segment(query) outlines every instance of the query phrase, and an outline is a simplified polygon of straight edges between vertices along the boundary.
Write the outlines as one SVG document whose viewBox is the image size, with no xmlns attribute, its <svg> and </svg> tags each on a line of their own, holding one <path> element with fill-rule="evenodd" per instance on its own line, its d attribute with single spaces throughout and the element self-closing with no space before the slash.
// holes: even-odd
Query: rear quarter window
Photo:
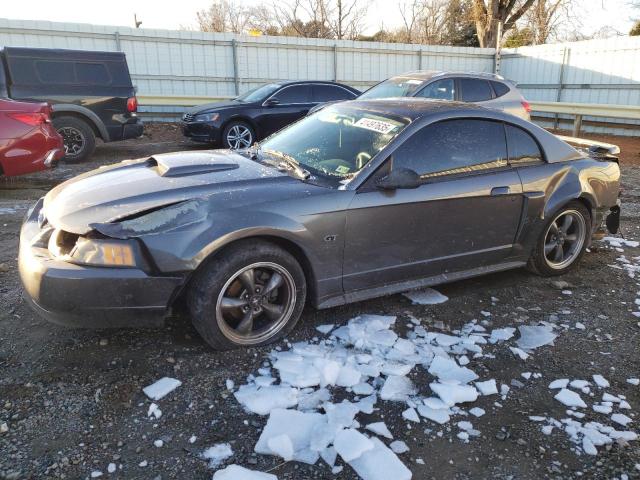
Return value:
<svg viewBox="0 0 640 480">
<path fill-rule="evenodd" d="M 491 81 L 491 84 L 497 97 L 500 97 L 506 94 L 510 91 L 509 87 L 503 83 L 495 81 Z"/>
<path fill-rule="evenodd" d="M 329 85 L 313 85 L 313 94 L 314 102 L 325 102 L 339 100 L 346 100 L 355 98 L 355 94 L 349 91 L 344 88 L 339 86 Z"/>
<path fill-rule="evenodd" d="M 536 140 L 526 131 L 518 127 L 507 124 L 506 129 L 508 151 L 509 163 L 515 166 L 521 165 L 538 164 L 544 162 L 544 158 L 541 150 Z"/>
<path fill-rule="evenodd" d="M 465 102 L 479 102 L 491 100 L 493 97 L 493 93 L 489 83 L 485 80 L 470 78 L 460 78 L 461 99 Z"/>
</svg>

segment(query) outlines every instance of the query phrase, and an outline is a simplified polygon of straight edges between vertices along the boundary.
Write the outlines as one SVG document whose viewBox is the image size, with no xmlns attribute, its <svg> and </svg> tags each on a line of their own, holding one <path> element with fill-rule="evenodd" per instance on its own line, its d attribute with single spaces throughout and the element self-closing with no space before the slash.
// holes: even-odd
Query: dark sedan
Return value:
<svg viewBox="0 0 640 480">
<path fill-rule="evenodd" d="M 294 81 L 266 84 L 252 90 L 228 102 L 218 102 L 201 105 L 188 109 L 182 118 L 182 130 L 184 135 L 193 140 L 232 149 L 245 148 L 305 116 L 311 108 L 321 103 L 354 99 L 360 92 L 348 86 L 332 82 L 312 81 Z"/>
<path fill-rule="evenodd" d="M 294 124 L 251 149 L 170 153 L 118 164 L 90 172 L 57 186 L 30 210 L 21 231 L 19 266 L 24 287 L 35 308 L 52 321 L 75 326 L 137 326 L 146 318 L 160 319 L 184 298 L 197 330 L 210 345 L 219 349 L 268 343 L 283 337 L 297 323 L 306 302 L 324 308 L 502 270 L 526 266 L 542 275 L 560 275 L 575 265 L 605 221 L 611 232 L 616 230 L 620 173 L 613 145 L 582 152 L 543 129 L 510 114 L 462 103 L 404 99 L 340 102 Z"/>
</svg>

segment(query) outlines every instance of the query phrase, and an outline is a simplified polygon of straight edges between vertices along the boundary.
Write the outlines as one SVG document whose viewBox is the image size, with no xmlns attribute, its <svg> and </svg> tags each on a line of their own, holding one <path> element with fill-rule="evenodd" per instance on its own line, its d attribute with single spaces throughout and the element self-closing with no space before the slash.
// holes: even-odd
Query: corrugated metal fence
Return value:
<svg viewBox="0 0 640 480">
<path fill-rule="evenodd" d="M 181 95 L 219 97 L 233 96 L 265 82 L 288 79 L 312 79 L 335 80 L 363 89 L 389 76 L 416 69 L 428 69 L 491 72 L 494 67 L 495 50 L 458 47 L 428 46 L 278 37 L 258 37 L 185 31 L 156 30 L 94 25 L 0 19 L 0 46 L 22 46 L 117 51 L 125 51 L 134 83 L 142 95 Z M 518 82 L 526 97 L 532 100 L 567 101 L 589 103 L 638 104 L 640 99 L 640 41 L 638 37 L 502 50 L 501 74 Z M 155 107 L 157 112 L 179 112 L 181 107 Z M 629 134 L 634 130 L 616 128 L 614 133 Z M 588 124 L 589 118 L 585 118 L 588 128 L 602 131 L 603 127 Z M 154 107 L 147 107 L 148 112 L 154 112 Z M 622 120 L 610 120 L 622 124 Z"/>
</svg>

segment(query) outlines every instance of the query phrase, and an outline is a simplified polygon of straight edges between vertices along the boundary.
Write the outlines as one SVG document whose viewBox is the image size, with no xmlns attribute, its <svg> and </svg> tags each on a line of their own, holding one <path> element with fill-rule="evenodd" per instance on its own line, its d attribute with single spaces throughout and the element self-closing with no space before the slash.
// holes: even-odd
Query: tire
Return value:
<svg viewBox="0 0 640 480">
<path fill-rule="evenodd" d="M 537 241 L 533 252 L 528 263 L 528 269 L 542 276 L 556 276 L 561 275 L 569 271 L 580 261 L 587 247 L 591 229 L 591 216 L 587 208 L 580 201 L 571 201 L 552 216 L 546 223 Z M 571 221 L 566 220 L 570 217 Z"/>
<path fill-rule="evenodd" d="M 70 163 L 78 163 L 87 160 L 92 154 L 95 149 L 96 141 L 95 135 L 91 126 L 83 120 L 76 117 L 68 116 L 62 116 L 53 118 L 53 124 L 58 133 L 63 137 L 65 150 L 65 155 L 63 160 Z"/>
<path fill-rule="evenodd" d="M 195 274 L 187 293 L 187 302 L 193 325 L 207 343 L 216 350 L 228 350 L 240 347 L 265 345 L 279 340 L 291 331 L 300 318 L 306 299 L 306 285 L 304 272 L 293 256 L 272 243 L 258 240 L 242 240 L 232 245 L 216 256 Z M 278 286 L 265 295 L 271 284 Z M 253 293 L 246 286 L 252 284 Z M 280 276 L 280 283 L 274 273 Z"/>
<path fill-rule="evenodd" d="M 240 121 L 234 121 L 226 125 L 223 131 L 222 142 L 224 148 L 233 149 L 249 148 L 256 140 L 256 135 L 254 129 L 248 123 Z M 234 138 L 238 139 L 234 142 L 232 139 Z"/>
</svg>

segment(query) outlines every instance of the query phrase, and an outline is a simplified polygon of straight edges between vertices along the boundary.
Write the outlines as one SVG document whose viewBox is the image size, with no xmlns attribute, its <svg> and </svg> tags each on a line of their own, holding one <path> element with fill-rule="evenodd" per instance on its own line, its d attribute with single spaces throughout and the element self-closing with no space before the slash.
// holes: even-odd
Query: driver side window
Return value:
<svg viewBox="0 0 640 480">
<path fill-rule="evenodd" d="M 476 172 L 507 166 L 507 152 L 504 127 L 501 122 L 478 119 L 459 119 L 442 121 L 425 127 L 415 133 L 400 146 L 393 154 L 393 168 L 408 168 L 418 173 L 423 179 Z"/>
</svg>

